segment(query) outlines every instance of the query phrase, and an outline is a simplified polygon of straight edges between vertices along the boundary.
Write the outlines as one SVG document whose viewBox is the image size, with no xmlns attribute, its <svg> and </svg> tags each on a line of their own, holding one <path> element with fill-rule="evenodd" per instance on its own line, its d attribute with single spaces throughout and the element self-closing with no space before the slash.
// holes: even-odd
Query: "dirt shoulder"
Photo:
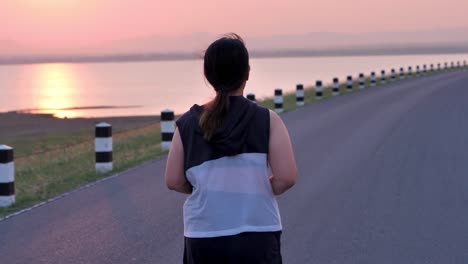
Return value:
<svg viewBox="0 0 468 264">
<path fill-rule="evenodd" d="M 102 122 L 106 122 L 112 124 L 114 132 L 118 132 L 141 127 L 159 122 L 159 116 L 143 116 L 121 117 L 87 118 L 62 119 L 56 118 L 51 115 L 33 114 L 18 113 L 12 112 L 10 113 L 0 113 L 0 144 L 4 144 L 7 142 L 12 142 L 24 139 L 28 139 L 39 138 L 53 134 L 75 134 L 85 133 L 89 131 L 93 132 L 95 124 Z"/>
</svg>

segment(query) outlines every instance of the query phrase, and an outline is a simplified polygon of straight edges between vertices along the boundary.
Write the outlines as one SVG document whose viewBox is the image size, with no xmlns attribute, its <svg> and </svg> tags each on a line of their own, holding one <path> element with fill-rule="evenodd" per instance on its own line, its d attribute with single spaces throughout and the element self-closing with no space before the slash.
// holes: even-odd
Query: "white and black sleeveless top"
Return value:
<svg viewBox="0 0 468 264">
<path fill-rule="evenodd" d="M 280 231 L 282 227 L 278 207 L 269 179 L 270 171 L 268 167 L 267 157 L 269 146 L 269 129 L 270 125 L 269 110 L 251 102 L 242 96 L 230 96 L 230 109 L 222 128 L 219 128 L 209 142 L 203 138 L 203 132 L 198 124 L 200 114 L 204 111 L 201 106 L 195 105 L 176 122 L 182 140 L 184 151 L 184 168 L 186 177 L 193 187 L 193 191 L 184 204 L 184 235 L 191 238 L 212 237 L 234 235 L 244 232 L 263 232 Z"/>
</svg>

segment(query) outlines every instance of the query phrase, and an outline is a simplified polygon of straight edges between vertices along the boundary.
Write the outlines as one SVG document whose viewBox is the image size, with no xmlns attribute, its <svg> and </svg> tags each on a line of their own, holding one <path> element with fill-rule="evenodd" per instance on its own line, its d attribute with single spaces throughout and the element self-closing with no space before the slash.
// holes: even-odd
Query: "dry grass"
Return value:
<svg viewBox="0 0 468 264">
<path fill-rule="evenodd" d="M 99 174 L 95 172 L 94 143 L 94 138 L 74 145 L 34 154 L 15 159 L 16 177 L 15 181 L 16 189 L 16 197 L 17 201 L 15 205 L 9 208 L 0 209 L 0 216 L 10 213 L 48 199 L 87 183 L 112 174 Z M 118 134 L 113 137 L 114 143 L 114 169 L 112 173 L 119 172 L 138 165 L 144 162 L 160 156 L 164 153 L 160 147 L 161 136 L 159 124 L 153 124 L 146 127 L 123 132 Z"/>
</svg>

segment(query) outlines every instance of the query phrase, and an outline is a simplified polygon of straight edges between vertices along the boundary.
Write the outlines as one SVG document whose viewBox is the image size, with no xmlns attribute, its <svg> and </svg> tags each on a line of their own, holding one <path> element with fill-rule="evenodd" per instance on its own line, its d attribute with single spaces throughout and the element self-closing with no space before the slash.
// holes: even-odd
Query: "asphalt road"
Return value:
<svg viewBox="0 0 468 264">
<path fill-rule="evenodd" d="M 297 185 L 288 193 L 278 198 L 284 226 L 282 241 L 283 263 L 468 263 L 468 71 L 449 73 L 405 81 L 328 100 L 282 115 L 291 133 L 300 174 Z M 163 181 L 165 159 L 159 159 L 119 176 L 20 215 L 0 222 L 0 262 L 5 264 L 22 263 L 110 264 L 127 263 L 181 263 L 183 242 L 182 209 L 184 195 L 167 191 Z"/>
</svg>

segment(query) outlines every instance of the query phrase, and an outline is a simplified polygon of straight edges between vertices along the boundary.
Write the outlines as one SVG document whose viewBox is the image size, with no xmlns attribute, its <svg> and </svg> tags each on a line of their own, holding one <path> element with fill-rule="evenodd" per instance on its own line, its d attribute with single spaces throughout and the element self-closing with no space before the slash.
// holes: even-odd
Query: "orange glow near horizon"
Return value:
<svg viewBox="0 0 468 264">
<path fill-rule="evenodd" d="M 36 77 L 34 82 L 37 86 L 37 96 L 38 96 L 36 104 L 39 109 L 36 113 L 50 113 L 59 118 L 72 118 L 77 116 L 76 111 L 63 109 L 66 108 L 70 108 L 78 105 L 74 97 L 76 93 L 77 85 L 77 79 L 70 68 L 65 64 L 45 64 L 39 66 L 35 75 Z"/>
</svg>

